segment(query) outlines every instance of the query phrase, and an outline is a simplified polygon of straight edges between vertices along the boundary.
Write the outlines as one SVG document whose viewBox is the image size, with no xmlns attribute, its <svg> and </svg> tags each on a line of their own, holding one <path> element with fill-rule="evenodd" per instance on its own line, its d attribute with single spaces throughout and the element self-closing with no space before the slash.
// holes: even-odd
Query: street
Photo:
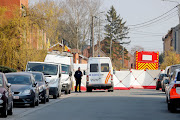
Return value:
<svg viewBox="0 0 180 120">
<path fill-rule="evenodd" d="M 35 109 L 27 107 L 23 107 L 23 109 L 20 107 L 15 107 L 14 111 L 14 115 L 8 117 L 4 120 L 51 120 L 49 119 L 57 120 L 61 119 L 72 120 L 125 120 L 136 120 L 140 119 L 153 120 L 151 119 L 158 120 L 179 120 L 180 116 L 180 110 L 175 113 L 170 113 L 167 109 L 167 105 L 165 101 L 165 94 L 160 91 L 143 89 L 133 89 L 129 90 L 120 90 L 112 92 L 102 91 L 94 91 L 91 93 L 84 92 L 80 93 L 73 93 L 70 95 L 62 95 L 60 99 L 55 100 L 50 98 L 50 103 L 46 104 L 47 105 L 40 104 L 40 107 L 36 107 Z"/>
</svg>

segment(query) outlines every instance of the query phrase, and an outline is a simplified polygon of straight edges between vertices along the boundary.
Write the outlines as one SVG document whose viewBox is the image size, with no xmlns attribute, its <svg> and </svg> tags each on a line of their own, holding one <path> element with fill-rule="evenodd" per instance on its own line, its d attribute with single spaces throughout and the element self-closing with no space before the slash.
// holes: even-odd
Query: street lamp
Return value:
<svg viewBox="0 0 180 120">
<path fill-rule="evenodd" d="M 178 4 L 177 7 L 178 7 L 178 11 L 179 23 L 180 25 L 180 3 L 178 1 L 170 0 L 161 0 L 163 1 L 172 2 Z"/>
</svg>

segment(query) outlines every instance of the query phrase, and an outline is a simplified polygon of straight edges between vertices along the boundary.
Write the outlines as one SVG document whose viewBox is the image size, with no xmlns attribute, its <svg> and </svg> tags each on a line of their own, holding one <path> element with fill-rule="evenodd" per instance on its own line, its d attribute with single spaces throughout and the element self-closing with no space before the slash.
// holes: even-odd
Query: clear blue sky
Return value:
<svg viewBox="0 0 180 120">
<path fill-rule="evenodd" d="M 159 0 L 102 0 L 103 5 L 102 6 L 102 11 L 108 11 L 112 5 L 114 6 L 118 14 L 126 21 L 127 21 L 127 25 L 132 25 L 142 23 L 157 17 L 168 11 L 177 5 L 177 3 L 170 2 Z M 172 13 L 172 14 L 159 21 L 154 24 L 153 24 L 148 27 L 144 27 L 136 29 L 130 29 L 130 31 L 129 36 L 131 41 L 130 45 L 125 46 L 129 51 L 133 46 L 138 45 L 143 47 L 148 51 L 157 51 L 162 52 L 163 50 L 163 45 L 162 38 L 171 28 L 176 26 L 177 25 L 179 21 L 177 13 L 173 12 Z M 37 1 L 39 0 L 29 0 L 30 3 L 34 3 L 32 2 Z M 180 2 L 180 0 L 176 1 Z M 174 11 L 178 9 L 176 7 L 176 9 Z"/>
</svg>

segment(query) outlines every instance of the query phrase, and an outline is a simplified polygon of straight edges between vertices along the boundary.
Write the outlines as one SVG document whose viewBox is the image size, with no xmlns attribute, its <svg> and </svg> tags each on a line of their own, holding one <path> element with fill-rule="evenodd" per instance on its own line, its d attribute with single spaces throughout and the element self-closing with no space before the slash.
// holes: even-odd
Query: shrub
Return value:
<svg viewBox="0 0 180 120">
<path fill-rule="evenodd" d="M 16 70 L 5 66 L 0 66 L 0 72 L 6 73 L 13 72 L 18 72 Z"/>
</svg>

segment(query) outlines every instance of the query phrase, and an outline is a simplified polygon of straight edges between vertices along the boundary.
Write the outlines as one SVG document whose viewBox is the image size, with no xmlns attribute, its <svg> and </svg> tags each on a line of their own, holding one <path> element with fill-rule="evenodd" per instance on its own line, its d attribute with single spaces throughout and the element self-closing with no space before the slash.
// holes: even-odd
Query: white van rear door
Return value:
<svg viewBox="0 0 180 120">
<path fill-rule="evenodd" d="M 101 63 L 100 64 L 100 69 L 101 67 L 100 72 L 100 74 L 101 78 L 100 76 L 102 84 L 106 84 L 111 83 L 110 78 L 111 80 L 111 73 L 110 69 L 111 71 L 109 63 L 103 63 L 105 62 Z"/>
<path fill-rule="evenodd" d="M 100 74 L 99 70 L 100 72 L 99 60 L 98 59 L 95 61 L 90 63 L 89 66 L 90 70 L 89 77 L 89 84 L 100 84 L 101 83 L 100 78 Z"/>
</svg>

